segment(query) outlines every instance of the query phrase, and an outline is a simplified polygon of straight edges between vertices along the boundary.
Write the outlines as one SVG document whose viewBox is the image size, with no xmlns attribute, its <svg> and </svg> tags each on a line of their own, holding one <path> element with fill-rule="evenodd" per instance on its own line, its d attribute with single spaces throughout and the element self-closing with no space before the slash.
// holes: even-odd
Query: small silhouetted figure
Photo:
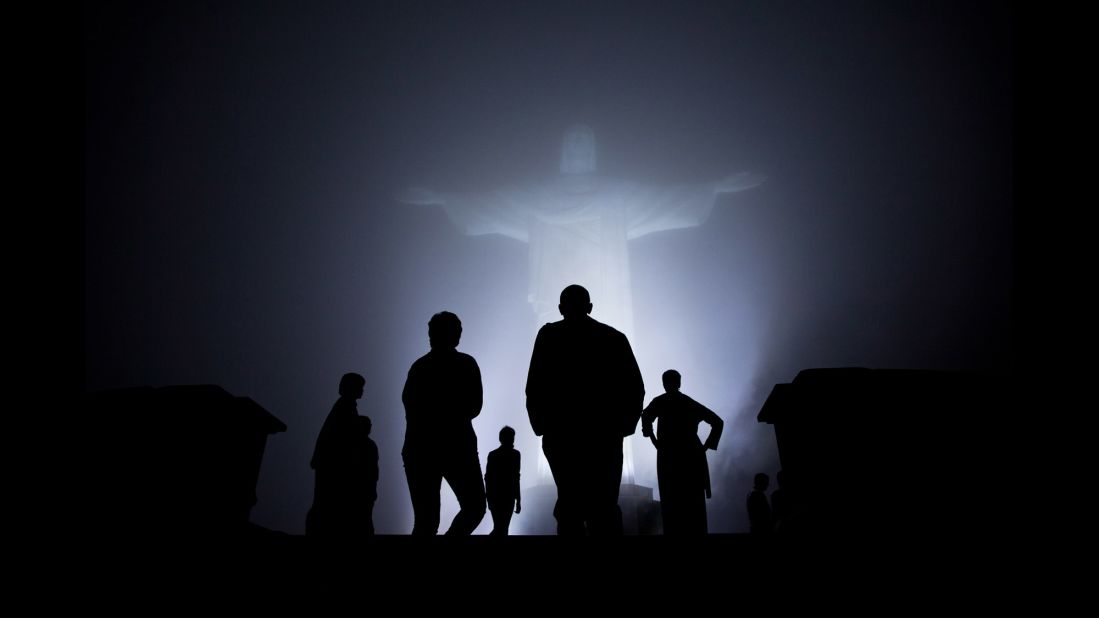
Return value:
<svg viewBox="0 0 1099 618">
<path fill-rule="evenodd" d="M 531 358 L 526 389 L 528 413 L 534 433 L 543 437 L 542 447 L 558 490 L 558 499 L 554 510 L 559 535 L 622 535 L 622 515 L 618 502 L 623 466 L 623 438 L 634 433 L 643 406 L 644 388 L 642 377 L 628 340 L 622 333 L 591 318 L 592 305 L 587 289 L 571 284 L 562 291 L 558 308 L 564 320 L 543 325 L 538 333 Z"/>
<path fill-rule="evenodd" d="M 706 454 L 707 449 L 716 450 L 723 430 L 723 421 L 717 414 L 680 392 L 681 376 L 676 370 L 667 370 L 662 376 L 665 393 L 653 399 L 642 415 L 643 435 L 649 437 L 657 449 L 657 469 L 664 535 L 706 534 L 708 530 L 705 500 L 712 497 Z M 704 444 L 698 438 L 698 426 L 701 421 L 710 425 L 710 432 Z M 655 435 L 653 429 L 653 421 L 659 421 Z"/>
<path fill-rule="evenodd" d="M 747 506 L 751 534 L 769 534 L 772 530 L 772 515 L 766 492 L 769 482 L 769 476 L 764 473 L 757 473 L 754 477 L 754 486 L 747 498 Z"/>
<path fill-rule="evenodd" d="M 339 386 L 339 398 L 330 411 L 320 431 L 310 465 L 315 471 L 315 491 L 313 504 L 307 515 L 306 533 L 311 536 L 333 538 L 359 537 L 373 534 L 372 512 L 376 496 L 376 485 L 378 477 L 378 453 L 376 445 L 369 437 L 370 419 L 358 415 L 356 400 L 362 398 L 365 380 L 361 374 L 349 373 L 342 377 Z"/>
<path fill-rule="evenodd" d="M 413 363 L 409 371 L 402 397 L 406 413 L 406 431 L 402 454 L 414 512 L 413 535 L 436 535 L 439 527 L 441 482 L 445 478 L 458 500 L 460 508 L 446 534 L 470 535 L 485 516 L 486 505 L 485 491 L 477 448 L 477 438 L 471 422 L 481 411 L 483 396 L 480 370 L 474 358 L 456 350 L 462 331 L 461 322 L 455 314 L 444 311 L 434 315 L 429 322 L 428 331 L 431 350 Z"/>
<path fill-rule="evenodd" d="M 491 535 L 507 535 L 513 512 L 518 515 L 521 511 L 520 478 L 521 459 L 519 450 L 514 449 L 515 429 L 505 425 L 499 432 L 500 447 L 489 453 L 486 467 L 485 482 L 488 507 L 492 516 L 494 526 Z"/>
<path fill-rule="evenodd" d="M 379 477 L 379 458 L 377 446 L 370 436 L 372 429 L 372 420 L 367 416 L 359 416 L 359 440 L 362 446 L 361 467 L 361 475 L 366 484 L 366 492 L 362 495 L 366 502 L 363 509 L 365 515 L 364 530 L 367 535 L 374 535 L 372 516 L 377 497 L 377 484 Z"/>
</svg>

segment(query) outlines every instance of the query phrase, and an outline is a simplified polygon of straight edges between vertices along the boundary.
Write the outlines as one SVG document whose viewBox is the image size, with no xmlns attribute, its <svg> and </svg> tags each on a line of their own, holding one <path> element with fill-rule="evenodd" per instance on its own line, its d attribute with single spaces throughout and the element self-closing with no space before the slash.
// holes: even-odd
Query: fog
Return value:
<svg viewBox="0 0 1099 618">
<path fill-rule="evenodd" d="M 949 3 L 650 3 L 470 3 L 416 2 L 200 5 L 189 3 L 84 5 L 85 147 L 85 389 L 210 382 L 255 399 L 290 428 L 269 438 L 252 520 L 273 529 L 301 533 L 314 486 L 308 459 L 343 372 L 357 371 L 368 379 L 358 411 L 372 418 L 382 461 L 375 524 L 378 533 L 408 533 L 413 519 L 399 453 L 405 425 L 400 395 L 410 363 L 428 350 L 427 321 L 436 311 L 454 311 L 464 323 L 460 349 L 478 359 L 486 402 L 475 424 L 483 463 L 504 423 L 516 428 L 525 488 L 536 482 L 538 445 L 525 415 L 523 386 L 539 319 L 529 302 L 528 244 L 502 235 L 465 236 L 439 206 L 403 203 L 395 197 L 411 186 L 474 195 L 558 178 L 563 133 L 574 124 L 590 126 L 598 143 L 598 173 L 608 178 L 651 186 L 692 185 L 747 170 L 768 176 L 760 187 L 717 197 L 710 215 L 697 227 L 656 232 L 628 242 L 633 347 L 646 383 L 646 402 L 661 392 L 660 373 L 672 367 L 683 373 L 683 392 L 717 412 L 727 423 L 720 447 L 708 455 L 714 485 L 708 520 L 711 532 L 747 531 L 744 503 L 754 473 L 778 471 L 774 432 L 755 418 L 771 387 L 810 367 L 864 366 L 1004 372 L 1012 368 L 1013 228 L 1013 98 L 1011 14 L 997 5 L 956 7 Z M 656 487 L 654 449 L 633 436 L 636 482 Z M 457 509 L 444 483 L 443 528 Z M 521 532 L 526 510 L 512 521 Z"/>
</svg>

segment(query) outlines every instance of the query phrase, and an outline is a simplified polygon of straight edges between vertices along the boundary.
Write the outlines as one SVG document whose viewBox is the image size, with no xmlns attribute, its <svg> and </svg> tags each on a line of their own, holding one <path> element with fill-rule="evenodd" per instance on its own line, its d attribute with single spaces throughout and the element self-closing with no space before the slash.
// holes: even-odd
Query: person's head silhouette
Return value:
<svg viewBox="0 0 1099 618">
<path fill-rule="evenodd" d="M 561 293 L 558 307 L 561 314 L 566 320 L 574 319 L 583 317 L 591 313 L 593 306 L 588 292 L 584 287 L 574 284 L 566 287 Z"/>
<path fill-rule="evenodd" d="M 514 445 L 515 437 L 515 430 L 509 426 L 504 426 L 499 433 L 499 440 L 502 445 L 510 447 Z"/>
<path fill-rule="evenodd" d="M 662 375 L 662 379 L 665 390 L 667 393 L 678 392 L 681 386 L 681 376 L 679 372 L 673 369 L 665 371 Z"/>
<path fill-rule="evenodd" d="M 768 488 L 769 484 L 769 476 L 764 473 L 757 473 L 754 477 L 754 489 L 760 491 L 764 491 Z"/>
<path fill-rule="evenodd" d="M 447 311 L 436 313 L 428 323 L 430 348 L 444 350 L 456 348 L 460 340 L 462 329 L 461 323 L 457 315 Z"/>
<path fill-rule="evenodd" d="M 347 373 L 342 376 L 339 386 L 339 395 L 346 398 L 361 399 L 365 385 L 365 379 L 362 375 L 355 373 Z"/>
</svg>

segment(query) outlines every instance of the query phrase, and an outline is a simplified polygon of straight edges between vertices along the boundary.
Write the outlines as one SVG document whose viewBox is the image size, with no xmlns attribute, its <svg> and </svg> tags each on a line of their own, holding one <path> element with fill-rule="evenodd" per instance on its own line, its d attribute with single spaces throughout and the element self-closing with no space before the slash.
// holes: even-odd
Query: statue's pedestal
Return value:
<svg viewBox="0 0 1099 618">
<path fill-rule="evenodd" d="M 510 533 L 520 535 L 556 535 L 556 521 L 553 516 L 553 510 L 557 497 L 556 485 L 548 483 L 522 489 L 523 501 L 522 513 L 513 517 Z M 632 484 L 622 484 L 620 488 L 619 505 L 623 514 L 623 527 L 625 535 L 658 534 L 662 531 L 660 503 L 653 500 L 653 488 Z"/>
<path fill-rule="evenodd" d="M 662 520 L 659 501 L 653 501 L 653 488 L 634 484 L 622 484 L 620 488 L 619 503 L 623 516 L 624 534 L 638 534 L 643 535 L 662 533 Z"/>
</svg>

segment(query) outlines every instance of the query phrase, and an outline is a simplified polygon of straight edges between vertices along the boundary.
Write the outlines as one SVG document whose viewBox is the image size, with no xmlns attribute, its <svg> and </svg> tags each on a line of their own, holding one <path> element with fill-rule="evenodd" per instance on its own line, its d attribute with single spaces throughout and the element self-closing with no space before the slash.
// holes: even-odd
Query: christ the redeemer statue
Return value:
<svg viewBox="0 0 1099 618">
<path fill-rule="evenodd" d="M 490 192 L 471 194 L 444 193 L 422 188 L 409 189 L 398 198 L 407 203 L 443 206 L 452 223 L 466 235 L 498 234 L 529 243 L 529 300 L 541 324 L 560 319 L 557 307 L 562 289 L 575 283 L 588 289 L 594 306 L 591 317 L 623 332 L 632 343 L 634 336 L 628 241 L 656 232 L 698 226 L 707 219 L 719 195 L 745 190 L 763 183 L 766 177 L 748 172 L 733 174 L 715 182 L 658 187 L 598 176 L 594 131 L 585 126 L 574 126 L 564 134 L 559 175 L 538 184 L 503 187 Z M 632 482 L 633 466 L 627 439 L 625 457 L 625 478 Z M 544 463 L 539 461 L 539 475 L 545 473 Z"/>
</svg>

